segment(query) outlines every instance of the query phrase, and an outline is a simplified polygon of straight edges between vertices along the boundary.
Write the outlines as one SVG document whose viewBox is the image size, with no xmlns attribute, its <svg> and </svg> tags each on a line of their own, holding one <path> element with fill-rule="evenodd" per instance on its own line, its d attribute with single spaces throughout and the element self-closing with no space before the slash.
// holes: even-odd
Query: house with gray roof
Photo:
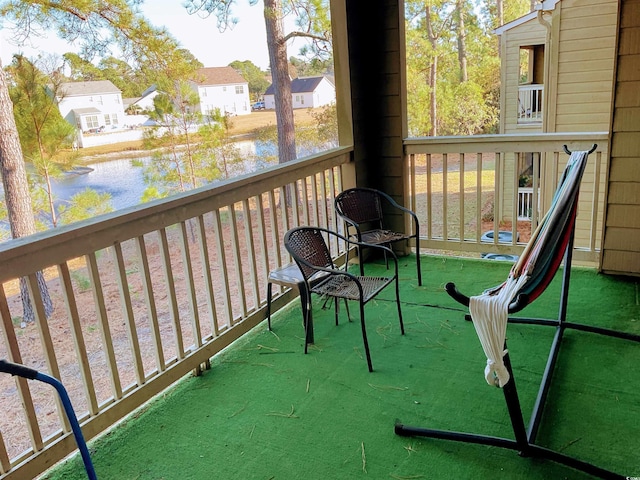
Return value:
<svg viewBox="0 0 640 480">
<path fill-rule="evenodd" d="M 198 108 L 203 115 L 208 114 L 214 110 L 219 109 L 221 113 L 229 115 L 243 115 L 251 113 L 248 82 L 235 70 L 232 67 L 226 66 L 224 67 L 211 67 L 201 68 L 197 70 L 196 79 L 192 83 L 193 88 L 197 91 L 200 101 Z"/>
<path fill-rule="evenodd" d="M 100 131 L 122 129 L 125 116 L 124 107 L 121 91 L 109 80 L 101 80 L 99 81 L 71 82 L 63 83 L 60 88 L 56 100 L 62 117 L 70 123 L 74 125 L 83 133 L 94 133 Z"/>
<path fill-rule="evenodd" d="M 293 79 L 291 84 L 293 108 L 315 108 L 334 103 L 336 98 L 335 85 L 327 76 L 318 76 L 314 77 L 302 77 Z M 265 109 L 275 109 L 275 92 L 273 84 L 267 88 L 264 95 Z"/>
</svg>

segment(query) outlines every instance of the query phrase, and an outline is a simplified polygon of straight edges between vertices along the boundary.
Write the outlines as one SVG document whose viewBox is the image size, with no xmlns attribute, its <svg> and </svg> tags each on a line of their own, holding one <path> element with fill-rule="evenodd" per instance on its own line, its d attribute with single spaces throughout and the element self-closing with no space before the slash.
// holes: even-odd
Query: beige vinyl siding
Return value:
<svg viewBox="0 0 640 480">
<path fill-rule="evenodd" d="M 548 124 L 555 131 L 607 131 L 610 121 L 611 97 L 613 74 L 616 31 L 617 1 L 565 0 L 562 4 L 561 15 L 553 21 L 559 21 L 557 79 L 557 86 L 555 94 L 555 117 Z"/>
<path fill-rule="evenodd" d="M 617 75 L 615 85 L 614 111 L 612 125 L 610 172 L 606 208 L 606 222 L 602 255 L 602 271 L 609 273 L 640 276 L 640 14 L 640 0 L 621 0 L 620 33 L 617 57 Z"/>
</svg>

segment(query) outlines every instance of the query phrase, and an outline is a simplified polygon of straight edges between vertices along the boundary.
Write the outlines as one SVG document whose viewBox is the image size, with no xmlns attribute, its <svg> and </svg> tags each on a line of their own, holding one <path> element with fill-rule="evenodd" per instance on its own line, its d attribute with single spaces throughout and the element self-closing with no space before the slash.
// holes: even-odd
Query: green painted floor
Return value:
<svg viewBox="0 0 640 480">
<path fill-rule="evenodd" d="M 522 458 L 513 450 L 435 439 L 399 437 L 394 432 L 394 422 L 513 438 L 502 391 L 485 383 L 483 372 L 486 361 L 472 324 L 463 320 L 465 309 L 444 293 L 444 284 L 453 280 L 465 294 L 476 294 L 505 280 L 510 263 L 431 256 L 423 258 L 423 288 L 416 285 L 414 256 L 402 258 L 401 295 L 406 335 L 400 335 L 392 288 L 365 307 L 374 373 L 367 372 L 359 321 L 348 322 L 344 316 L 336 328 L 332 309 L 322 310 L 322 299 L 314 299 L 315 343 L 304 356 L 300 308 L 297 300 L 273 317 L 274 332 L 268 332 L 265 321 L 255 331 L 212 360 L 212 368 L 202 376 L 187 378 L 119 427 L 89 445 L 97 473 L 100 479 L 136 480 L 211 479 L 542 479 L 581 479 L 593 477 L 547 460 Z M 572 330 L 566 333 L 536 443 L 627 476 L 640 475 L 640 344 Z M 640 334 L 639 280 L 600 275 L 590 269 L 572 269 L 568 321 L 604 326 Z M 554 334 L 554 327 L 512 324 L 508 329 L 508 344 L 526 424 L 528 423 Z M 557 277 L 545 293 L 520 315 L 545 318 L 557 318 L 560 284 Z M 78 457 L 51 471 L 46 479 L 69 480 L 87 478 Z M 384 274 L 384 263 L 366 264 L 367 274 Z"/>
</svg>

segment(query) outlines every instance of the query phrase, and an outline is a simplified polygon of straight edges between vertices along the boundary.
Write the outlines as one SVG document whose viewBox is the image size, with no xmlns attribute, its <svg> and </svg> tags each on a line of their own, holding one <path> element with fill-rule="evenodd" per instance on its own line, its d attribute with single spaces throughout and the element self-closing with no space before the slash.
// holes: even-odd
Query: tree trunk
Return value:
<svg viewBox="0 0 640 480">
<path fill-rule="evenodd" d="M 13 106 L 10 98 L 5 74 L 0 63 L 0 169 L 12 238 L 18 238 L 36 233 L 36 230 L 27 178 L 18 134 L 13 113 Z M 23 307 L 23 318 L 25 322 L 34 321 L 35 317 L 24 279 L 21 279 L 21 292 Z M 53 312 L 52 303 L 42 273 L 38 271 L 38 280 L 45 309 L 45 313 L 48 317 Z"/>
<path fill-rule="evenodd" d="M 464 19 L 464 0 L 456 0 L 457 20 L 457 33 L 458 57 L 460 72 L 460 79 L 461 83 L 468 81 L 467 66 L 466 35 Z"/>
<path fill-rule="evenodd" d="M 275 105 L 278 139 L 279 163 L 284 163 L 296 159 L 295 131 L 292 101 L 291 80 L 289 75 L 286 43 L 284 39 L 284 32 L 282 14 L 283 9 L 281 0 L 264 0 L 264 13 L 267 38 L 267 42 L 275 101 Z"/>
<path fill-rule="evenodd" d="M 431 89 L 430 92 L 430 113 L 431 127 L 429 132 L 429 136 L 437 136 L 437 99 L 436 95 L 437 89 L 437 74 L 438 62 L 437 41 L 438 37 L 434 32 L 433 26 L 431 20 L 431 8 L 429 4 L 426 8 L 426 23 L 429 40 L 432 47 L 433 57 L 430 67 L 429 81 Z"/>
</svg>

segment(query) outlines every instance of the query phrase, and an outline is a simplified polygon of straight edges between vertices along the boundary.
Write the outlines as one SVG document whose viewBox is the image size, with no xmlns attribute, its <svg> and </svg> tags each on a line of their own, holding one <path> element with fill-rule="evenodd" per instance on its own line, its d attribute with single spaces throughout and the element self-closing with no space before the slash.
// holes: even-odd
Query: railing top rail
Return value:
<svg viewBox="0 0 640 480">
<path fill-rule="evenodd" d="M 572 150 L 589 149 L 593 143 L 598 143 L 598 151 L 607 151 L 608 132 L 563 132 L 561 133 L 542 133 L 460 136 L 424 137 L 405 138 L 404 143 L 405 154 L 436 153 L 491 153 L 537 151 L 562 152 L 565 144 Z"/>
<path fill-rule="evenodd" d="M 0 283 L 110 246 L 180 222 L 193 217 L 222 208 L 293 182 L 299 179 L 350 162 L 353 147 L 341 147 L 265 169 L 259 172 L 245 175 L 163 199 L 131 207 L 83 221 L 0 244 Z"/>
</svg>

